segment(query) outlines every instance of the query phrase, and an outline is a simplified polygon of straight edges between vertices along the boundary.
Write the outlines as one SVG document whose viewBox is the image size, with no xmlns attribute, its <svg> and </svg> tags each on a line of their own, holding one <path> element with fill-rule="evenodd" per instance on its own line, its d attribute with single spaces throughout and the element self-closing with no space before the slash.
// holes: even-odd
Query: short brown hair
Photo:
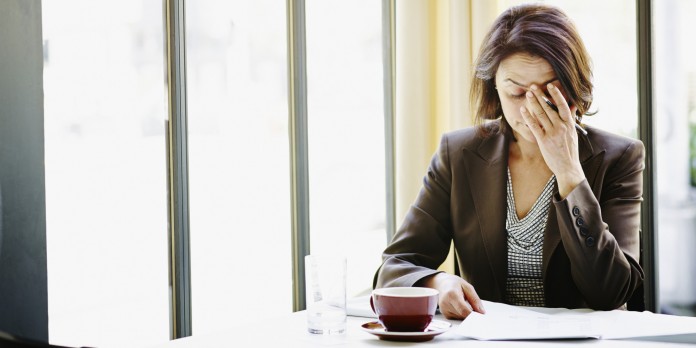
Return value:
<svg viewBox="0 0 696 348">
<path fill-rule="evenodd" d="M 482 125 L 487 120 L 497 119 L 503 115 L 501 103 L 495 88 L 495 76 L 501 61 L 514 54 L 525 53 L 545 59 L 550 64 L 557 76 L 559 82 L 566 93 L 569 105 L 576 105 L 578 116 L 588 114 L 593 98 L 592 93 L 593 89 L 590 57 L 571 19 L 561 10 L 552 6 L 540 4 L 524 4 L 509 8 L 496 19 L 483 41 L 476 61 L 470 94 L 472 109 L 475 113 L 475 124 Z M 506 132 L 510 127 L 503 116 L 501 126 L 497 131 Z M 484 127 L 478 127 L 486 134 Z"/>
</svg>

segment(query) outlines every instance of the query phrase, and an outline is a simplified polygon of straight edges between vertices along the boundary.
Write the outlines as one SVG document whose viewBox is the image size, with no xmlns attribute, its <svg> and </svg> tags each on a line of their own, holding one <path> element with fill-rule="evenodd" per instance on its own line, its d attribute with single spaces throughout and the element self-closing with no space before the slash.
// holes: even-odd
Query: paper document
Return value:
<svg viewBox="0 0 696 348">
<path fill-rule="evenodd" d="M 481 340 L 525 340 L 581 338 L 623 339 L 656 336 L 663 336 L 689 334 L 696 334 L 696 318 L 656 314 L 649 312 L 638 312 L 618 310 L 608 311 L 595 311 L 588 309 L 543 308 L 514 306 L 493 302 L 483 301 L 486 314 L 472 313 L 460 325 L 453 329 L 454 333 L 463 337 Z"/>
<path fill-rule="evenodd" d="M 561 316 L 546 314 L 520 307 L 507 305 L 499 303 L 484 301 L 485 315 L 473 311 L 459 326 L 454 329 L 454 333 L 464 337 L 480 340 L 530 340 L 584 338 L 601 338 L 601 332 L 592 319 L 584 316 Z"/>
<path fill-rule="evenodd" d="M 360 317 L 377 318 L 377 315 L 373 311 L 370 305 L 370 295 L 351 298 L 347 299 L 347 315 L 352 316 Z"/>
<path fill-rule="evenodd" d="M 462 337 L 480 340 L 534 340 L 580 338 L 625 339 L 647 337 L 696 334 L 696 317 L 687 317 L 621 310 L 605 311 L 596 311 L 589 309 L 544 308 L 514 306 L 495 302 L 483 301 L 486 314 L 473 313 L 459 325 L 452 328 L 451 333 Z M 347 314 L 353 316 L 377 318 L 369 304 L 370 295 L 347 299 Z"/>
<path fill-rule="evenodd" d="M 604 339 L 622 339 L 657 336 L 665 336 L 691 334 L 696 334 L 696 317 L 677 316 L 673 315 L 657 314 L 650 312 L 641 312 L 617 310 L 611 311 L 594 311 L 587 314 L 594 322 L 601 323 Z"/>
</svg>

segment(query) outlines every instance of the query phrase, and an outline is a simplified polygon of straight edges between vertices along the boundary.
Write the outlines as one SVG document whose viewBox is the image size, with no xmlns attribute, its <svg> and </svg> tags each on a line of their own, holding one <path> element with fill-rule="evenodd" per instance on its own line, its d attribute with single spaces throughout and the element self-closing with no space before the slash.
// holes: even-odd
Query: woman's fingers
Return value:
<svg viewBox="0 0 696 348">
<path fill-rule="evenodd" d="M 573 107 L 569 107 L 564 96 L 559 88 L 550 82 L 547 86 L 548 93 L 553 101 L 549 100 L 543 90 L 534 85 L 532 85 L 526 95 L 527 99 L 526 106 L 520 108 L 524 120 L 537 139 L 551 132 L 554 133 L 557 127 L 564 134 L 568 129 L 573 130 L 575 126 L 575 118 L 574 114 L 577 108 Z"/>
<path fill-rule="evenodd" d="M 570 109 L 565 98 L 559 89 L 553 84 L 549 83 L 547 86 L 548 91 L 558 109 L 558 114 L 561 120 L 568 123 L 572 127 L 574 127 L 573 123 L 575 122 L 574 113 Z"/>
<path fill-rule="evenodd" d="M 472 310 L 484 314 L 485 312 L 482 301 L 471 284 L 466 281 L 462 287 L 462 289 L 466 302 L 470 305 Z"/>
<path fill-rule="evenodd" d="M 444 293 L 441 293 L 440 304 L 440 308 L 445 317 L 449 319 L 463 319 L 467 317 L 472 310 L 468 305 L 465 300 L 464 296 L 462 292 L 455 289 L 452 289 L 455 291 L 448 291 Z"/>
<path fill-rule="evenodd" d="M 526 93 L 527 101 L 526 106 L 528 111 L 538 122 L 545 130 L 553 126 L 553 123 L 551 115 L 554 115 L 554 113 L 550 106 L 545 103 L 543 96 L 539 93 L 543 93 L 535 85 L 531 85 L 531 90 Z"/>
<path fill-rule="evenodd" d="M 531 131 L 537 140 L 538 139 L 542 138 L 544 134 L 542 133 L 544 132 L 542 126 L 539 122 L 537 117 L 532 115 L 524 105 L 520 109 L 521 114 L 525 123 Z"/>
<path fill-rule="evenodd" d="M 447 319 L 464 319 L 473 311 L 484 313 L 483 305 L 473 286 L 458 276 L 450 276 L 437 287 L 440 292 L 439 306 L 442 313 Z"/>
<path fill-rule="evenodd" d="M 457 315 L 457 317 L 462 319 L 467 317 L 472 311 L 472 310 L 471 306 L 467 303 L 464 296 L 460 293 L 454 305 Z"/>
</svg>

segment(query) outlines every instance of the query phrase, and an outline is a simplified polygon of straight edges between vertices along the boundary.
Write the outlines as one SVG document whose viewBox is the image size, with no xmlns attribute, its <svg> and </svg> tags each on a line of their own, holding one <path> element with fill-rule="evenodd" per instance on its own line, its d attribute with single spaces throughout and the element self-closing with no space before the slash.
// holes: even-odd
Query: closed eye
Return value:
<svg viewBox="0 0 696 348">
<path fill-rule="evenodd" d="M 523 99 L 525 97 L 525 93 L 523 91 L 523 93 L 515 95 L 514 94 L 510 94 L 509 97 L 511 97 L 513 99 Z"/>
</svg>

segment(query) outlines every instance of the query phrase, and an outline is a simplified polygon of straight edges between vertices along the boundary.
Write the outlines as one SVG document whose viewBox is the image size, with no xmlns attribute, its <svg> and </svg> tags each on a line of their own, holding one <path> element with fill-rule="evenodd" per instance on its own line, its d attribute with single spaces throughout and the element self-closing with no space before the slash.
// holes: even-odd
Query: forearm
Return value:
<svg viewBox="0 0 696 348">
<path fill-rule="evenodd" d="M 603 217 L 603 211 L 585 180 L 564 200 L 555 200 L 562 243 L 570 260 L 572 277 L 589 306 L 596 309 L 615 309 L 627 301 L 644 276 L 638 263 L 639 247 L 640 199 L 630 199 L 626 197 L 620 200 L 605 202 L 604 214 L 608 216 Z"/>
</svg>

